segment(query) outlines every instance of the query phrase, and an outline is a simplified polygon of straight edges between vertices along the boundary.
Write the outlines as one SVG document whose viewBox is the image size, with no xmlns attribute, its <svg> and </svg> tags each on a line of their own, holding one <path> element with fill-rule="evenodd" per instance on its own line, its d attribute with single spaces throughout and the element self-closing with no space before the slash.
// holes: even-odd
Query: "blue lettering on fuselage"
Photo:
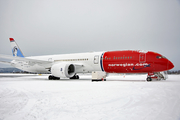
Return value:
<svg viewBox="0 0 180 120">
<path fill-rule="evenodd" d="M 137 64 L 131 63 L 122 63 L 120 64 L 108 64 L 108 67 L 133 67 L 133 70 L 140 70 L 148 67 L 152 67 L 150 65 L 152 64 L 144 63 L 135 63 Z"/>
<path fill-rule="evenodd" d="M 133 67 L 133 70 L 139 70 L 143 69 L 147 67 L 152 67 L 150 65 L 152 64 L 147 64 L 149 65 L 145 65 L 140 68 L 135 69 L 137 68 L 135 68 L 136 66 Z"/>
</svg>

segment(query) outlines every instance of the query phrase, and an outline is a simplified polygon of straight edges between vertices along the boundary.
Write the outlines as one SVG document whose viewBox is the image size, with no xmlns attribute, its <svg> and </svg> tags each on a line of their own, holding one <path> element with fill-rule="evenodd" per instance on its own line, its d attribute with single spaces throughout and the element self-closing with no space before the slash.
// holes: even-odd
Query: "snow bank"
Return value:
<svg viewBox="0 0 180 120">
<path fill-rule="evenodd" d="M 78 120 L 93 120 L 91 119 L 98 120 L 100 119 L 107 120 L 111 119 L 114 120 L 124 119 L 129 120 L 135 119 L 133 120 L 153 120 L 151 119 L 158 120 L 162 119 L 165 120 L 176 120 L 180 119 L 180 75 L 169 75 L 169 79 L 167 80 L 147 82 L 143 81 L 146 76 L 144 75 L 133 75 L 127 76 L 121 75 L 113 77 L 114 76 L 109 76 L 106 82 L 91 82 L 91 77 L 89 76 L 82 75 L 80 80 L 67 80 L 67 79 L 58 81 L 58 80 L 51 81 L 47 80 L 47 75 L 37 76 L 36 74 L 35 76 L 11 77 L 4 77 L 0 76 L 0 120 L 10 120 L 14 119 L 21 120 L 59 120 L 57 119 L 65 120 L 69 119 Z"/>
</svg>

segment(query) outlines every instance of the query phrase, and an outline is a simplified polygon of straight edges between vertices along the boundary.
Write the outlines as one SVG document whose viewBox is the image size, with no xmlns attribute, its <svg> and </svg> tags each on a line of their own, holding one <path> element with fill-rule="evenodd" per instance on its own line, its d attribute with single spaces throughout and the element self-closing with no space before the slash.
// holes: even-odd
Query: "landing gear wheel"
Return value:
<svg viewBox="0 0 180 120">
<path fill-rule="evenodd" d="M 60 77 L 56 77 L 51 75 L 47 78 L 50 80 L 60 80 Z"/>
<path fill-rule="evenodd" d="M 74 75 L 74 76 L 69 79 L 79 79 L 79 75 Z"/>
<path fill-rule="evenodd" d="M 60 80 L 60 77 L 55 77 L 55 80 Z"/>
<path fill-rule="evenodd" d="M 148 81 L 152 81 L 152 78 L 151 77 L 147 77 L 146 81 L 147 80 Z"/>
<path fill-rule="evenodd" d="M 80 76 L 76 75 L 76 79 L 79 79 L 79 77 Z"/>
<path fill-rule="evenodd" d="M 51 74 L 48 78 L 49 80 L 53 80 L 53 76 Z"/>
</svg>

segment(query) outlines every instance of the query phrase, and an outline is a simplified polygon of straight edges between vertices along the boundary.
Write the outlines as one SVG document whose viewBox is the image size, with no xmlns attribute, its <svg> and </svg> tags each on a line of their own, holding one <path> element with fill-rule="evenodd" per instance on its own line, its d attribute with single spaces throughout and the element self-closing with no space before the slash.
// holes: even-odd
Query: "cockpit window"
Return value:
<svg viewBox="0 0 180 120">
<path fill-rule="evenodd" d="M 156 58 L 161 59 L 163 57 L 159 56 L 156 56 Z"/>
<path fill-rule="evenodd" d="M 161 57 L 166 59 L 166 57 L 164 56 Z"/>
<path fill-rule="evenodd" d="M 160 59 L 165 58 L 166 60 L 166 57 L 164 56 L 156 56 L 156 58 Z"/>
</svg>

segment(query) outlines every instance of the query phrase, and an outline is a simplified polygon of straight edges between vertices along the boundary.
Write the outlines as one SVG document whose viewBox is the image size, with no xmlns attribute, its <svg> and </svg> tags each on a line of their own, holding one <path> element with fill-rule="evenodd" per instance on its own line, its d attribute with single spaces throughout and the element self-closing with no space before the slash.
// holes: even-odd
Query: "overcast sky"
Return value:
<svg viewBox="0 0 180 120">
<path fill-rule="evenodd" d="M 0 0 L 0 54 L 5 54 L 12 55 L 11 51 L 9 37 L 13 37 L 19 45 L 25 56 L 31 56 L 55 54 L 73 53 L 95 51 L 102 51 L 119 50 L 130 49 L 149 50 L 157 52 L 165 56 L 175 64 L 175 70 L 180 70 L 180 0 Z M 1 63 L 0 67 L 4 67 Z"/>
</svg>

